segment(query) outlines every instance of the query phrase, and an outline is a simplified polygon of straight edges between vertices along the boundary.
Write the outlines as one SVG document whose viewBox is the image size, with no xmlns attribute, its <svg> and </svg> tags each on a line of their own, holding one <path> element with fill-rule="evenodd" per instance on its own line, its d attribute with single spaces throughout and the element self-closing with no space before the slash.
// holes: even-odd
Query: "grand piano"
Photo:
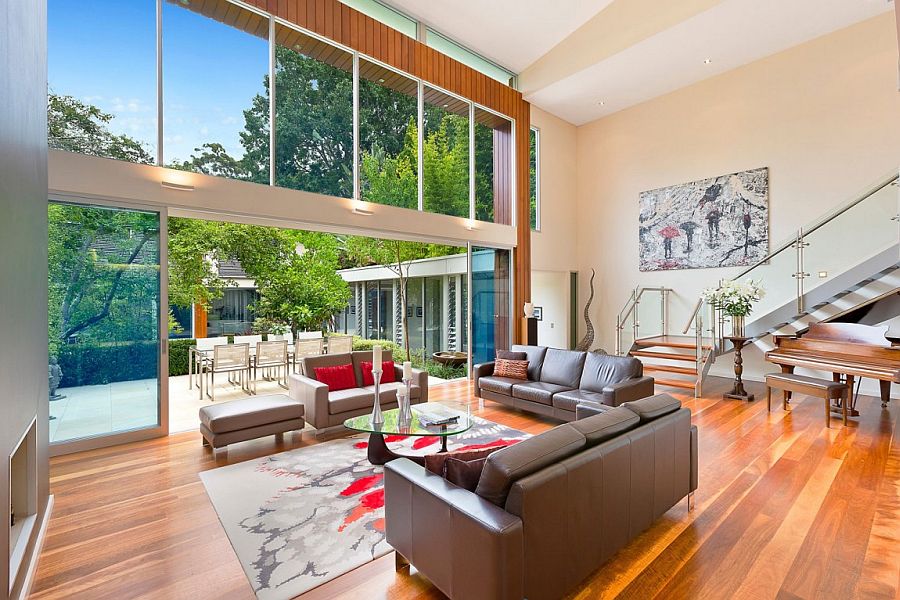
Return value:
<svg viewBox="0 0 900 600">
<path fill-rule="evenodd" d="M 779 365 L 783 373 L 792 373 L 795 367 L 831 372 L 835 381 L 845 380 L 851 391 L 847 415 L 858 416 L 853 389 L 855 378 L 870 378 L 879 380 L 882 406 L 886 407 L 890 399 L 891 383 L 900 383 L 900 346 L 893 343 L 886 338 L 888 326 L 873 326 L 851 323 L 818 323 L 810 326 L 806 332 L 792 335 L 773 336 L 777 347 L 765 354 L 766 360 Z M 831 409 L 840 411 L 840 403 Z"/>
</svg>

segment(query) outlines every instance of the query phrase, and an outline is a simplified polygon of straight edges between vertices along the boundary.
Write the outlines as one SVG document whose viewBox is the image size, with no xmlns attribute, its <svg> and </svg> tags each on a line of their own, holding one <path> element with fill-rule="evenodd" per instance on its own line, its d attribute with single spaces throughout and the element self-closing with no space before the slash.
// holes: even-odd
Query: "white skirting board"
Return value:
<svg viewBox="0 0 900 600">
<path fill-rule="evenodd" d="M 25 564 L 25 570 L 21 586 L 18 595 L 10 597 L 19 600 L 26 600 L 30 594 L 47 530 L 54 505 L 54 496 L 51 494 L 48 498 L 47 506 L 44 512 L 43 518 L 39 525 L 33 551 Z"/>
</svg>

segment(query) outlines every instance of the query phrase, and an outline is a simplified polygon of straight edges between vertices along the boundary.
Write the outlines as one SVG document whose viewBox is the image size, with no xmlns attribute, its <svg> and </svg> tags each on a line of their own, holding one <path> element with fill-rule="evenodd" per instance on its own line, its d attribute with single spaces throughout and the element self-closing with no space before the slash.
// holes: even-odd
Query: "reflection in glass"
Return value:
<svg viewBox="0 0 900 600">
<path fill-rule="evenodd" d="M 530 224 L 531 229 L 536 231 L 540 229 L 539 220 L 539 213 L 540 197 L 539 184 L 540 180 L 539 173 L 539 143 L 540 135 L 538 130 L 531 128 L 529 132 L 530 162 Z"/>
<path fill-rule="evenodd" d="M 156 1 L 148 0 L 74 2 L 70 0 L 50 0 L 47 5 L 47 38 L 49 90 L 48 107 L 48 143 L 51 148 L 144 164 L 155 163 L 157 147 L 156 52 Z"/>
<path fill-rule="evenodd" d="M 407 312 L 410 347 L 412 352 L 421 352 L 424 345 L 424 279 L 420 278 L 411 279 L 407 284 Z"/>
<path fill-rule="evenodd" d="M 275 138 L 276 146 L 275 184 L 282 187 L 347 198 L 353 197 L 353 66 L 352 55 L 327 43 L 280 24 L 276 24 L 276 46 L 275 50 L 276 84 Z"/>
<path fill-rule="evenodd" d="M 509 120 L 475 106 L 474 112 L 475 118 L 475 215 L 477 220 L 506 224 L 511 224 L 512 196 L 512 124 Z"/>
<path fill-rule="evenodd" d="M 472 247 L 472 347 L 473 365 L 494 360 L 497 349 L 508 349 L 510 334 L 510 251 L 497 249 Z"/>
<path fill-rule="evenodd" d="M 425 307 L 424 315 L 425 321 L 425 341 L 424 345 L 426 358 L 435 353 L 443 350 L 442 344 L 443 324 L 443 298 L 442 279 L 438 277 L 429 277 L 424 279 Z"/>
<path fill-rule="evenodd" d="M 194 0 L 167 0 L 163 5 L 163 38 L 164 164 L 178 169 L 268 184 L 269 179 L 268 19 L 222 0 L 215 2 L 201 2 Z"/>
<path fill-rule="evenodd" d="M 251 335 L 255 316 L 251 308 L 258 300 L 258 293 L 252 289 L 232 289 L 224 289 L 223 296 L 213 301 L 208 314 L 207 337 L 213 337 L 227 335 Z"/>
<path fill-rule="evenodd" d="M 469 217 L 469 103 L 426 86 L 424 102 L 425 110 L 423 160 L 423 203 L 425 211 L 460 217 Z"/>
<path fill-rule="evenodd" d="M 159 214 L 155 213 L 50 202 L 48 209 L 49 251 L 48 255 L 49 297 L 48 312 L 51 386 L 50 411 L 50 441 L 58 442 L 156 426 L 159 422 L 159 339 L 160 281 Z"/>
<path fill-rule="evenodd" d="M 360 195 L 362 199 L 370 202 L 414 209 L 418 208 L 417 157 L 418 134 L 417 129 L 417 82 L 375 63 L 360 58 L 359 115 L 360 147 Z"/>
</svg>

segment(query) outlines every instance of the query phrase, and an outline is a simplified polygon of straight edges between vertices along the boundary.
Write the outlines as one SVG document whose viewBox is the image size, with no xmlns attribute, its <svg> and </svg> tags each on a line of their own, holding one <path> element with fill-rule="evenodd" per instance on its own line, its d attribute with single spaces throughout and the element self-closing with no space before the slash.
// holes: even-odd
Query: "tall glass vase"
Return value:
<svg viewBox="0 0 900 600">
<path fill-rule="evenodd" d="M 745 315 L 731 315 L 732 331 L 732 336 L 737 337 L 745 337 Z"/>
</svg>

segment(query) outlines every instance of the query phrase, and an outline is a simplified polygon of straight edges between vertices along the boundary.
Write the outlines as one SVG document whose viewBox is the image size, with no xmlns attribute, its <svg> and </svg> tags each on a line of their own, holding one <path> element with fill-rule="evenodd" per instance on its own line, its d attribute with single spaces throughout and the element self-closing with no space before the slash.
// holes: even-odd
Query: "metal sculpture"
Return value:
<svg viewBox="0 0 900 600">
<path fill-rule="evenodd" d="M 592 267 L 591 271 L 590 286 L 590 294 L 587 302 L 585 306 L 583 314 L 586 325 L 586 333 L 582 340 L 577 344 L 575 349 L 579 351 L 588 351 L 593 343 L 594 341 L 595 331 L 589 315 L 590 307 L 594 297 L 594 283 L 595 271 Z"/>
</svg>

